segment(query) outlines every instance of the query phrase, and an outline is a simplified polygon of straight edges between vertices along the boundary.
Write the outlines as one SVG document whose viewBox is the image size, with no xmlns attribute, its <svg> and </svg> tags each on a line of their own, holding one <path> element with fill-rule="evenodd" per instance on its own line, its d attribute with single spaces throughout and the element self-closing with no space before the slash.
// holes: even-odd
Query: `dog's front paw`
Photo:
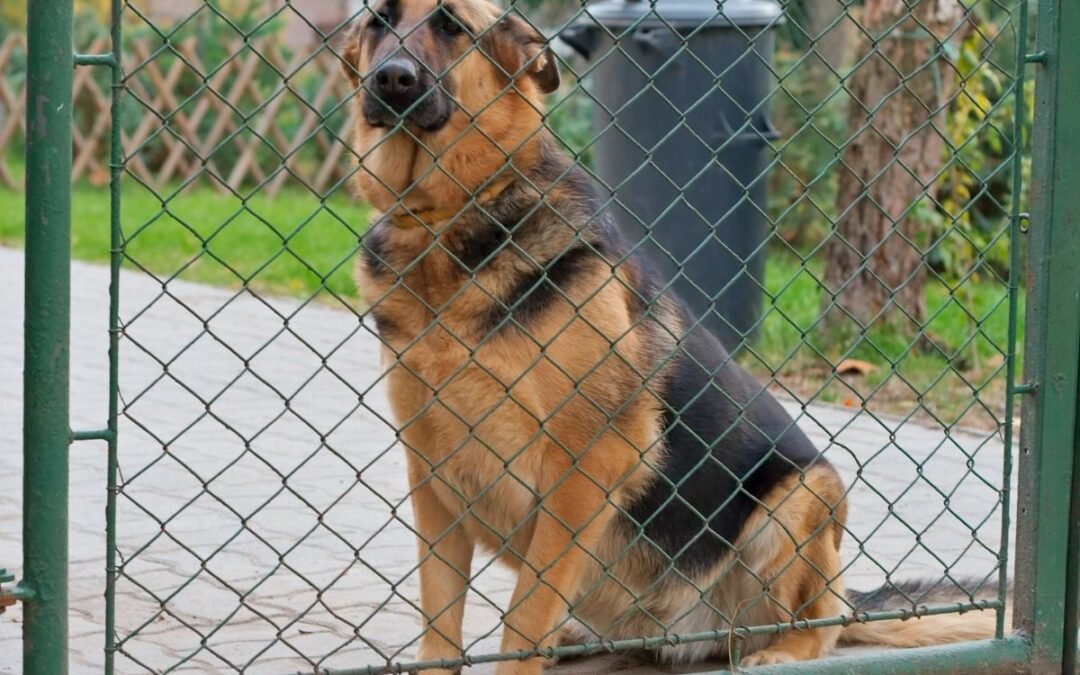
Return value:
<svg viewBox="0 0 1080 675">
<path fill-rule="evenodd" d="M 556 660 L 537 657 L 522 661 L 518 660 L 501 662 L 496 669 L 496 675 L 541 675 L 545 669 L 554 664 Z"/>
<path fill-rule="evenodd" d="M 740 660 L 740 668 L 745 667 L 751 667 L 765 665 L 771 665 L 794 662 L 798 660 L 796 657 L 784 650 L 778 649 L 763 649 L 748 656 Z"/>
</svg>

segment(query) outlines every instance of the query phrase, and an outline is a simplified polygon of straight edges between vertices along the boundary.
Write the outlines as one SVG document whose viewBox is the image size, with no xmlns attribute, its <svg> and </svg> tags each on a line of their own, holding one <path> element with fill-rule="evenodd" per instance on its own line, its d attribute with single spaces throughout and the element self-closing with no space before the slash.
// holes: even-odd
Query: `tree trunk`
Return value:
<svg viewBox="0 0 1080 675">
<path fill-rule="evenodd" d="M 824 83 L 822 87 L 827 87 L 826 95 L 836 86 L 834 72 L 842 76 L 847 65 L 852 25 L 852 19 L 846 16 L 845 5 L 842 0 L 805 0 L 806 20 L 805 30 L 812 42 L 813 54 L 808 62 L 813 66 L 818 66 Z"/>
<path fill-rule="evenodd" d="M 921 324 L 926 312 L 924 294 L 925 264 L 912 207 L 922 196 L 936 197 L 935 182 L 941 167 L 945 131 L 943 113 L 954 93 L 954 71 L 939 47 L 943 40 L 960 37 L 954 33 L 965 12 L 957 0 L 866 0 L 862 23 L 870 35 L 886 35 L 870 46 L 873 53 L 854 70 L 848 82 L 852 98 L 850 117 L 855 126 L 841 164 L 837 204 L 840 217 L 826 247 L 827 265 L 825 280 L 829 292 L 824 299 L 827 326 L 856 320 L 865 327 L 881 315 L 900 320 L 897 309 Z"/>
</svg>

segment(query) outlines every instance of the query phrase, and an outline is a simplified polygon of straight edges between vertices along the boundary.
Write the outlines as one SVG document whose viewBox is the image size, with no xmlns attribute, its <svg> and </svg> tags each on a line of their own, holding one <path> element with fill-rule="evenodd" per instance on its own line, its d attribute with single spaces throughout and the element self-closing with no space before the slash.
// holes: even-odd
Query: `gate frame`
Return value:
<svg viewBox="0 0 1080 675">
<path fill-rule="evenodd" d="M 1076 182 L 1080 175 L 1080 126 L 1080 54 L 1075 37 L 1080 34 L 1080 3 L 1067 0 L 1039 0 L 1037 42 L 1040 51 L 1023 59 L 1037 64 L 1031 193 L 1032 214 L 1029 259 L 1027 278 L 1029 293 L 1026 322 L 1029 330 L 1025 346 L 1028 405 L 1024 406 L 1021 433 L 1015 588 L 1029 591 L 1015 593 L 1014 628 L 1025 636 L 1031 647 L 1030 673 L 1075 672 L 1078 559 L 1080 555 L 1080 435 L 1077 428 L 1077 407 L 1080 400 L 1080 197 Z"/>
<path fill-rule="evenodd" d="M 23 589 L 30 597 L 24 598 L 23 669 L 28 675 L 66 674 L 68 670 L 68 484 L 70 432 L 69 411 L 71 250 L 72 90 L 74 73 L 72 52 L 73 0 L 35 0 L 28 2 L 27 57 L 24 344 L 23 479 Z"/>
<path fill-rule="evenodd" d="M 1027 1 L 1019 2 L 1017 64 L 1038 63 L 1033 150 L 1029 258 L 1040 262 L 1028 267 L 1027 336 L 1025 346 L 1026 382 L 1013 385 L 1015 339 L 1009 344 L 1009 423 L 1015 395 L 1026 395 L 1021 432 L 1013 634 L 1002 638 L 949 646 L 895 651 L 754 669 L 755 674 L 877 671 L 883 675 L 932 672 L 1033 673 L 1073 672 L 1077 664 L 1076 635 L 1080 590 L 1080 289 L 1080 180 L 1080 78 L 1080 49 L 1075 48 L 1075 35 L 1080 35 L 1080 3 L 1063 0 L 1039 0 L 1038 54 L 1025 54 Z M 113 125 L 111 155 L 112 235 L 109 418 L 105 430 L 71 432 L 69 418 L 72 116 L 73 66 L 103 65 L 112 68 L 113 119 L 119 114 L 119 90 L 124 86 L 120 60 L 120 0 L 112 0 L 112 53 L 100 55 L 72 54 L 73 0 L 34 0 L 28 3 L 28 28 L 24 374 L 23 580 L 11 590 L 0 591 L 0 600 L 24 601 L 23 670 L 26 675 L 67 673 L 68 452 L 72 440 L 108 440 L 106 671 L 111 673 L 115 648 L 114 626 L 116 453 L 119 270 L 122 257 L 119 200 L 123 161 L 119 125 Z M 1019 237 L 1027 217 L 1016 203 L 1013 208 L 1010 327 L 1015 338 Z M 1004 481 L 1004 529 L 1009 527 L 1009 480 Z M 1023 71 L 1017 72 L 1017 112 L 1023 108 Z M 1004 471 L 1009 476 L 1012 458 L 1007 444 Z"/>
</svg>

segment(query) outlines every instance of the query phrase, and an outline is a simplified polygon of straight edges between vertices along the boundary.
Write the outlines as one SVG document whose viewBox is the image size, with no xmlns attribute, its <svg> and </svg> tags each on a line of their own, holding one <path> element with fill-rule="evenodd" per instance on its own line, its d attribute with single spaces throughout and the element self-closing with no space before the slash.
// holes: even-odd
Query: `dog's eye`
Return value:
<svg viewBox="0 0 1080 675">
<path fill-rule="evenodd" d="M 379 11 L 368 25 L 369 30 L 380 31 L 391 25 L 392 17 L 385 11 Z"/>
<path fill-rule="evenodd" d="M 450 11 L 445 8 L 441 8 L 437 13 L 432 16 L 431 23 L 433 29 L 446 35 L 451 36 L 459 35 L 463 30 L 463 26 L 457 20 Z"/>
</svg>

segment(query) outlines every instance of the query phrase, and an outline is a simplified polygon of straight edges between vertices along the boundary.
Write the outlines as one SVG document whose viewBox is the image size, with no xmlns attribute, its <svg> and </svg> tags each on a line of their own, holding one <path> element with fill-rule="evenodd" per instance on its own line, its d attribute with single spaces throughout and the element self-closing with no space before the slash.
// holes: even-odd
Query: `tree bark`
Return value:
<svg viewBox="0 0 1080 675">
<path fill-rule="evenodd" d="M 843 74 L 847 65 L 852 28 L 852 19 L 847 16 L 843 0 L 806 0 L 806 32 L 812 41 L 814 51 L 809 64 L 818 67 L 830 93 L 835 84 L 833 73 Z"/>
<path fill-rule="evenodd" d="M 841 163 L 837 204 L 840 217 L 826 247 L 826 326 L 857 321 L 865 327 L 880 316 L 902 320 L 899 310 L 920 324 L 925 317 L 925 261 L 918 235 L 919 225 L 911 213 L 912 206 L 923 196 L 936 197 L 936 179 L 941 168 L 945 131 L 943 113 L 954 93 L 954 70 L 939 46 L 950 37 L 958 39 L 956 28 L 964 18 L 964 8 L 955 0 L 866 0 L 862 23 L 869 34 L 882 37 L 871 44 L 872 53 L 851 73 L 849 88 L 852 98 L 850 117 L 855 126 Z"/>
</svg>

